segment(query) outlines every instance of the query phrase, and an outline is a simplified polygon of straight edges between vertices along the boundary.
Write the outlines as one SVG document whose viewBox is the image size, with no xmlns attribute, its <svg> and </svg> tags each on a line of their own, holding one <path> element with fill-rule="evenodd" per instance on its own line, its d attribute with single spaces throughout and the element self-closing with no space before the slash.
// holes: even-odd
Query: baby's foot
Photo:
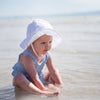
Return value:
<svg viewBox="0 0 100 100">
<path fill-rule="evenodd" d="M 50 96 L 58 96 L 59 94 L 58 90 L 57 92 L 52 92 L 44 91 L 43 95 L 44 94 Z"/>
<path fill-rule="evenodd" d="M 52 84 L 48 84 L 48 90 L 53 91 L 59 91 L 59 88 Z"/>
</svg>

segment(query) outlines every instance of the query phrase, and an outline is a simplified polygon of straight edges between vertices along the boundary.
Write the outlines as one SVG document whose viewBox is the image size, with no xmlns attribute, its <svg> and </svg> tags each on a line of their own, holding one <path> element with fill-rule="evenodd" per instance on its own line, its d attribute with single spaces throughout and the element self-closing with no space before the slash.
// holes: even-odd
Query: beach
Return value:
<svg viewBox="0 0 100 100">
<path fill-rule="evenodd" d="M 62 39 L 61 43 L 60 44 L 57 48 L 53 49 L 50 51 L 52 55 L 53 61 L 56 68 L 58 68 L 61 74 L 62 79 L 64 83 L 64 87 L 61 90 L 61 94 L 57 97 L 50 97 L 42 95 L 27 94 L 19 89 L 15 89 L 13 86 L 12 80 L 13 78 L 11 74 L 13 65 L 17 62 L 19 53 L 23 51 L 19 46 L 21 42 L 26 36 L 27 25 L 35 18 L 24 18 L 4 19 L 0 19 L 0 100 L 34 100 L 32 99 L 39 100 L 45 100 L 43 99 L 50 100 L 100 100 L 100 16 L 70 16 L 66 17 L 64 16 L 60 17 L 44 18 L 44 19 L 48 20 L 60 34 Z M 43 71 L 47 70 L 45 67 Z"/>
</svg>

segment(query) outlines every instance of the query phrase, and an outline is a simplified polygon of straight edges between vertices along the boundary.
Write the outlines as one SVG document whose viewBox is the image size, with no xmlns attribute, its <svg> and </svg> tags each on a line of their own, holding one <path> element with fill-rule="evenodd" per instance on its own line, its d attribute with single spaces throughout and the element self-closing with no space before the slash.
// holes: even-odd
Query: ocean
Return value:
<svg viewBox="0 0 100 100">
<path fill-rule="evenodd" d="M 13 85 L 12 80 L 13 78 L 11 74 L 13 65 L 15 64 L 18 58 L 19 53 L 23 52 L 19 45 L 21 42 L 26 36 L 26 31 L 27 25 L 35 18 L 26 18 L 6 19 L 0 19 L 0 100 L 34 100 L 32 99 L 39 100 L 45 100 L 43 99 L 50 100 L 100 100 L 100 16 L 73 16 L 65 17 L 61 17 L 43 18 L 49 21 L 59 33 L 61 36 L 62 40 L 58 47 L 50 51 L 52 55 L 53 61 L 54 64 L 56 68 L 58 68 L 61 74 L 62 79 L 64 83 L 64 87 L 62 89 L 61 87 L 60 95 L 56 97 L 50 97 L 42 95 L 40 95 L 28 94 L 19 89 L 16 89 Z M 44 72 L 46 69 L 45 67 Z"/>
</svg>

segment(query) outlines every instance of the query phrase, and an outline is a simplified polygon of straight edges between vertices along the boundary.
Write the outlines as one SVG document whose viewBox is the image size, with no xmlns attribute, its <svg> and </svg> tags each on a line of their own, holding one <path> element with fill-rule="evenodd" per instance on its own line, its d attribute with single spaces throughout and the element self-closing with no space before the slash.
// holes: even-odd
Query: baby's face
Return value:
<svg viewBox="0 0 100 100">
<path fill-rule="evenodd" d="M 46 52 L 49 51 L 51 49 L 52 45 L 53 37 L 49 35 L 44 35 L 42 36 L 33 43 L 35 49 L 38 54 L 39 55 L 48 53 Z"/>
</svg>

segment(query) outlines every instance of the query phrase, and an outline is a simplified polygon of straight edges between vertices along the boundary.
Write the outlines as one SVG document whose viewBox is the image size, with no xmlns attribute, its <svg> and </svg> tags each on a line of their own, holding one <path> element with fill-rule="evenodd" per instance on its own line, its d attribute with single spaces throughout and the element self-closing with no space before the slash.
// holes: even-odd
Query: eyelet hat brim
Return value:
<svg viewBox="0 0 100 100">
<path fill-rule="evenodd" d="M 23 49 L 25 49 L 29 47 L 31 43 L 32 43 L 40 37 L 44 35 L 49 35 L 53 37 L 52 48 L 56 47 L 60 42 L 61 41 L 61 37 L 59 36 L 58 32 L 57 32 L 51 27 L 49 23 L 44 21 L 44 20 L 42 20 L 42 23 L 45 22 L 46 25 L 48 24 L 48 26 L 47 26 L 41 25 L 43 24 L 39 25 L 37 24 L 40 22 L 35 22 L 38 20 L 34 20 L 36 21 L 33 21 L 33 23 L 29 24 L 28 28 L 27 31 L 28 29 L 27 33 L 27 37 L 21 42 L 20 47 Z M 35 27 L 35 30 L 32 29 Z M 40 21 L 41 23 L 41 20 L 39 20 Z M 41 27 L 42 26 L 42 29 Z"/>
</svg>

